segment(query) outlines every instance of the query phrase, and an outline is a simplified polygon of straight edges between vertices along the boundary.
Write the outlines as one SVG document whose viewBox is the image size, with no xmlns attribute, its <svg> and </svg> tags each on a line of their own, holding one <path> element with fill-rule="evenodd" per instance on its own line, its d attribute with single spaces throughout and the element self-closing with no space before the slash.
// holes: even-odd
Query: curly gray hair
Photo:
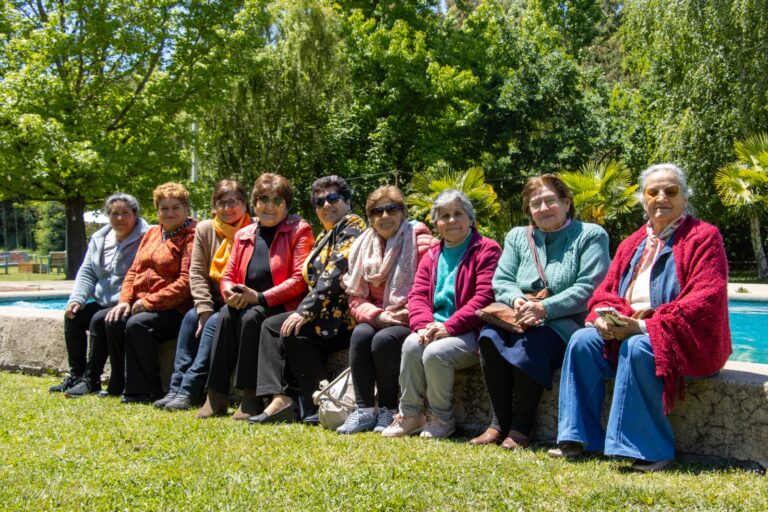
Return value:
<svg viewBox="0 0 768 512">
<path fill-rule="evenodd" d="M 430 213 L 430 217 L 433 225 L 436 224 L 438 213 L 438 209 L 446 206 L 456 200 L 459 200 L 465 212 L 469 218 L 472 226 L 475 224 L 475 211 L 471 202 L 465 193 L 454 189 L 446 189 L 437 196 L 432 205 Z"/>
<path fill-rule="evenodd" d="M 125 202 L 132 211 L 134 216 L 138 216 L 139 210 L 140 209 L 138 201 L 135 197 L 129 194 L 121 192 L 117 192 L 109 196 L 105 201 L 103 208 L 103 212 L 106 216 L 110 215 L 112 206 L 116 202 Z"/>
<path fill-rule="evenodd" d="M 687 179 L 683 170 L 676 165 L 671 163 L 663 163 L 659 164 L 655 164 L 649 167 L 642 172 L 639 177 L 639 186 L 637 194 L 637 197 L 641 205 L 645 206 L 645 201 L 644 192 L 646 188 L 647 181 L 650 176 L 658 172 L 667 172 L 675 175 L 680 185 L 682 195 L 687 201 L 693 194 L 693 193 L 687 184 Z"/>
</svg>

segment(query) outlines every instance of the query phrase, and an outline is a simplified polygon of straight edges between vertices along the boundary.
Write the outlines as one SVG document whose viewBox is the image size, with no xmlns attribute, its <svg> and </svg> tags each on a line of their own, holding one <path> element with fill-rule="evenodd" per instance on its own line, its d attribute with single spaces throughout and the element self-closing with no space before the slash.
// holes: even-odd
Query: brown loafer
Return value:
<svg viewBox="0 0 768 512">
<path fill-rule="evenodd" d="M 527 436 L 515 430 L 510 430 L 506 438 L 502 441 L 501 447 L 508 450 L 514 450 L 523 448 L 529 445 L 531 441 Z"/>
<path fill-rule="evenodd" d="M 499 430 L 489 427 L 485 432 L 469 441 L 469 445 L 475 445 L 479 446 L 491 444 L 500 444 L 503 438 L 503 434 Z"/>
</svg>

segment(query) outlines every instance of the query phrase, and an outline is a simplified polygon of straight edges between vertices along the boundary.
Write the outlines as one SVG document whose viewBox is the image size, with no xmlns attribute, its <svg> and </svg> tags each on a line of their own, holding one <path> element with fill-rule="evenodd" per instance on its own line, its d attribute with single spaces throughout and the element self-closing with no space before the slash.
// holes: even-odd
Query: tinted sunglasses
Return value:
<svg viewBox="0 0 768 512">
<path fill-rule="evenodd" d="M 377 217 L 382 216 L 385 212 L 391 215 L 402 210 L 403 209 L 402 205 L 396 204 L 393 203 L 378 207 L 371 208 L 368 212 L 369 217 Z"/>
<path fill-rule="evenodd" d="M 677 197 L 680 192 L 680 186 L 672 185 L 661 189 L 653 188 L 645 188 L 644 194 L 648 197 L 655 198 L 661 194 L 663 194 L 666 198 L 671 199 Z"/>
<path fill-rule="evenodd" d="M 330 204 L 336 204 L 339 200 L 343 198 L 343 196 L 337 192 L 331 192 L 324 196 L 318 196 L 313 199 L 313 203 L 316 208 L 322 208 L 327 201 Z"/>
<path fill-rule="evenodd" d="M 271 204 L 277 207 L 281 206 L 285 203 L 285 199 L 279 196 L 260 195 L 256 198 L 258 203 L 265 204 Z"/>
</svg>

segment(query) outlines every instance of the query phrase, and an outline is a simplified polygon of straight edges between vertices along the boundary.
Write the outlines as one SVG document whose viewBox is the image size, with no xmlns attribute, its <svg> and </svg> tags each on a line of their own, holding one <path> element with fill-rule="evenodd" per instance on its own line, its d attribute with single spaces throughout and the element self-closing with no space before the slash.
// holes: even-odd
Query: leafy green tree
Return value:
<svg viewBox="0 0 768 512">
<path fill-rule="evenodd" d="M 720 201 L 714 187 L 714 174 L 732 158 L 732 141 L 765 130 L 768 125 L 768 59 L 768 3 L 748 0 L 704 0 L 692 2 L 683 0 L 633 0 L 624 3 L 620 40 L 623 56 L 622 68 L 627 75 L 614 95 L 617 116 L 625 112 L 627 118 L 636 120 L 636 124 L 626 127 L 626 145 L 645 143 L 643 165 L 673 160 L 689 173 L 689 183 L 696 192 L 693 199 L 699 215 L 720 224 L 727 222 L 731 214 Z"/>
<path fill-rule="evenodd" d="M 499 237 L 505 234 L 507 226 L 502 226 L 497 230 L 498 217 L 501 207 L 496 192 L 490 184 L 486 183 L 484 171 L 479 167 L 472 167 L 464 171 L 456 171 L 444 162 L 439 162 L 422 172 L 416 173 L 410 184 L 406 201 L 411 206 L 410 211 L 411 217 L 431 225 L 430 212 L 434 201 L 440 193 L 448 189 L 454 189 L 464 192 L 470 200 L 475 210 L 476 222 L 479 231 L 485 235 Z"/>
<path fill-rule="evenodd" d="M 714 184 L 721 200 L 725 206 L 735 209 L 748 217 L 750 225 L 750 239 L 757 264 L 759 280 L 768 280 L 768 263 L 763 246 L 762 239 L 760 217 L 768 203 L 768 133 L 762 132 L 734 142 L 734 150 L 738 160 L 729 163 L 722 167 L 715 175 Z"/>
<path fill-rule="evenodd" d="M 36 244 L 36 248 L 39 253 L 44 254 L 54 251 L 60 251 L 65 249 L 65 229 L 66 223 L 64 207 L 60 203 L 52 202 L 40 202 L 34 206 L 37 213 L 37 219 L 34 230 L 34 237 Z"/>
<path fill-rule="evenodd" d="M 637 202 L 636 193 L 638 185 L 632 183 L 633 179 L 628 168 L 620 162 L 611 160 L 601 162 L 590 160 L 576 171 L 559 172 L 558 175 L 572 191 L 574 196 L 574 205 L 581 220 L 605 225 L 621 216 L 631 212 Z"/>
<path fill-rule="evenodd" d="M 60 202 L 66 207 L 68 264 L 66 274 L 73 278 L 86 247 L 82 210 L 117 189 L 128 189 L 146 199 L 151 188 L 164 180 L 181 178 L 189 164 L 185 146 L 189 131 L 186 114 L 195 114 L 195 106 L 218 94 L 217 88 L 225 75 L 227 57 L 218 50 L 240 4 L 237 0 L 210 2 L 128 0 L 100 1 L 41 0 L 33 2 L 13 0 L 3 3 L 0 22 L 3 34 L 0 49 L 0 161 L 4 173 L 0 185 L 1 196 Z"/>
</svg>

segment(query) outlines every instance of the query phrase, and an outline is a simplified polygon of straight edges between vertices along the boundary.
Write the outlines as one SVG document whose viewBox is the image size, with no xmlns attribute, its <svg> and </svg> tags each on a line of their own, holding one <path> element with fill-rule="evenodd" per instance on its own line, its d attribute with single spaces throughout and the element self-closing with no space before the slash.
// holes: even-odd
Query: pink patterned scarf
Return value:
<svg viewBox="0 0 768 512">
<path fill-rule="evenodd" d="M 365 298 L 369 296 L 369 286 L 377 287 L 386 281 L 383 299 L 383 308 L 389 311 L 396 311 L 406 306 L 408 293 L 412 287 L 417 263 L 416 235 L 412 225 L 405 218 L 396 234 L 389 238 L 384 245 L 382 239 L 372 227 L 367 228 L 355 241 L 348 257 L 349 269 L 342 281 L 348 295 Z"/>
</svg>

